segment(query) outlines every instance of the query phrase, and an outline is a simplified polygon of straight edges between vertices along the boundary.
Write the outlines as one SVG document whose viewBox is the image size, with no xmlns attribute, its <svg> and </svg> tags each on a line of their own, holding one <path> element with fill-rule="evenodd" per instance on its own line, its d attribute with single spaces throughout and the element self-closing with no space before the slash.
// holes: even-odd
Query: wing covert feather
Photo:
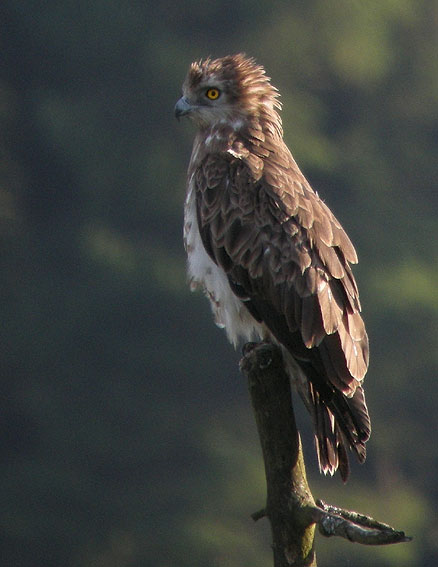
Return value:
<svg viewBox="0 0 438 567">
<path fill-rule="evenodd" d="M 277 166 L 269 174 L 253 175 L 253 162 L 225 153 L 207 157 L 197 171 L 196 182 L 198 217 L 201 236 L 212 259 L 227 272 L 229 279 L 242 288 L 248 298 L 268 302 L 286 321 L 291 333 L 299 331 L 302 341 L 309 351 L 309 358 L 314 347 L 322 351 L 318 356 L 333 386 L 346 393 L 352 394 L 367 370 L 368 348 L 365 330 L 359 311 L 360 307 L 356 285 L 349 264 L 357 260 L 353 246 L 340 225 L 328 208 L 311 189 L 299 171 L 292 167 L 276 176 Z M 270 331 L 276 336 L 275 328 Z"/>
</svg>

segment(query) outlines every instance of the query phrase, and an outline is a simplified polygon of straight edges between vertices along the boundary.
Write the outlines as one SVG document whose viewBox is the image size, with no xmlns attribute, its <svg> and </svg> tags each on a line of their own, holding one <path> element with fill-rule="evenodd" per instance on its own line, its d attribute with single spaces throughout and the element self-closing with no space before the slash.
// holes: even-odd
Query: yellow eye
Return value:
<svg viewBox="0 0 438 567">
<path fill-rule="evenodd" d="M 219 98 L 220 94 L 220 93 L 219 89 L 215 88 L 209 88 L 206 92 L 206 96 L 211 100 L 215 100 Z"/>
</svg>

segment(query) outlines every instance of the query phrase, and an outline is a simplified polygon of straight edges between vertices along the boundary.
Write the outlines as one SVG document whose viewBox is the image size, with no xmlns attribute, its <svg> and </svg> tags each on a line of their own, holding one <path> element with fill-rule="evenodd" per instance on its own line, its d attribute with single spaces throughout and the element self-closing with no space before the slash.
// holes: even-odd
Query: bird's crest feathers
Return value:
<svg viewBox="0 0 438 567">
<path fill-rule="evenodd" d="M 237 105 L 248 116 L 269 112 L 273 114 L 273 118 L 281 126 L 281 121 L 275 109 L 280 109 L 279 92 L 271 83 L 262 66 L 257 64 L 254 59 L 241 53 L 214 59 L 208 58 L 192 63 L 183 86 L 183 92 L 192 92 L 204 84 L 217 82 L 225 86 L 230 102 Z"/>
</svg>

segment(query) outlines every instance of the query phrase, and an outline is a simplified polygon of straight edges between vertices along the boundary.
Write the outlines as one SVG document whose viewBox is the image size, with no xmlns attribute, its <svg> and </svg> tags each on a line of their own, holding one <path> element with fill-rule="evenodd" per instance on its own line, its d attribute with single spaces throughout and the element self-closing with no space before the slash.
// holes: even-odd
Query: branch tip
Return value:
<svg viewBox="0 0 438 567">
<path fill-rule="evenodd" d="M 264 508 L 260 510 L 252 514 L 251 513 L 251 518 L 256 522 L 264 517 L 268 516 L 266 509 L 267 508 Z"/>
</svg>

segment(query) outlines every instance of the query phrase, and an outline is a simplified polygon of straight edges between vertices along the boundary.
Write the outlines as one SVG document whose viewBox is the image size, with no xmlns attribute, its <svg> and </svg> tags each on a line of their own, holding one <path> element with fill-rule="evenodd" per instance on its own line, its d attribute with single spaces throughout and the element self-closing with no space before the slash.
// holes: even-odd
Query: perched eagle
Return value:
<svg viewBox="0 0 438 567">
<path fill-rule="evenodd" d="M 225 329 L 231 342 L 261 338 L 281 345 L 289 374 L 312 416 L 320 469 L 331 474 L 338 468 L 345 481 L 349 473 L 347 449 L 351 449 L 362 463 L 365 459 L 365 444 L 370 434 L 370 421 L 361 383 L 368 367 L 368 339 L 360 313 L 358 290 L 349 264 L 358 262 L 355 249 L 336 218 L 305 179 L 284 142 L 277 89 L 272 86 L 263 68 L 251 58 L 239 54 L 192 63 L 183 86 L 183 95 L 176 104 L 175 115 L 189 117 L 198 127 L 188 171 L 188 191 L 185 205 L 184 234 L 188 260 L 188 272 L 192 290 L 200 286 L 210 300 L 216 323 Z"/>
</svg>

